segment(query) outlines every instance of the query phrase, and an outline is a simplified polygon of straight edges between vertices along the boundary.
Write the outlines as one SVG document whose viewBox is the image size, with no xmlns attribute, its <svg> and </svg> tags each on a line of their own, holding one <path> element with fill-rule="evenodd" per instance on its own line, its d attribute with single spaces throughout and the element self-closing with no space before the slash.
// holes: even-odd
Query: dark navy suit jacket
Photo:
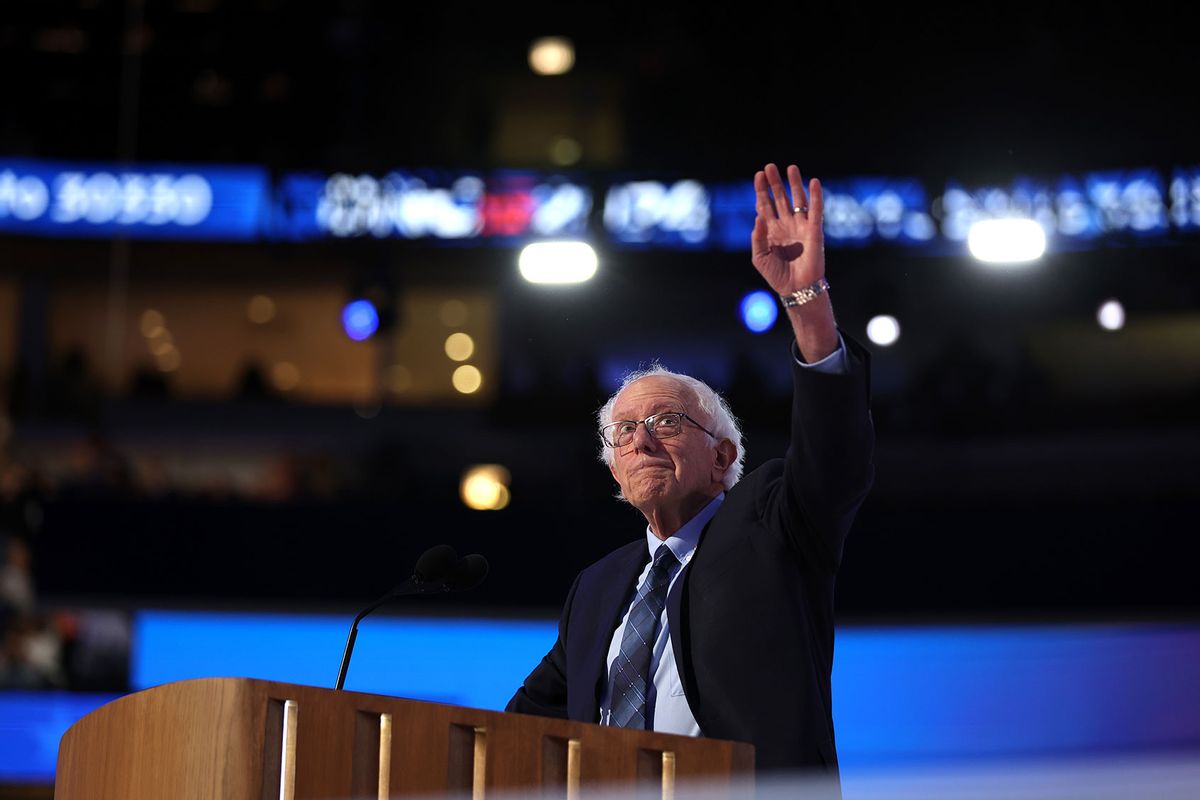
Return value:
<svg viewBox="0 0 1200 800">
<path fill-rule="evenodd" d="M 693 558 L 671 590 L 667 604 L 670 638 L 687 700 L 704 736 L 753 743 L 758 770 L 801 769 L 837 770 L 831 710 L 831 675 L 834 633 L 834 583 L 846 534 L 873 480 L 873 431 L 869 414 L 868 356 L 860 346 L 845 336 L 849 373 L 834 376 L 793 366 L 794 390 L 790 443 L 786 458 L 771 460 L 741 478 L 702 533 Z M 610 640 L 633 595 L 636 579 L 649 559 L 643 536 L 583 570 L 568 594 L 556 643 L 508 704 L 509 711 L 597 722 Z"/>
</svg>

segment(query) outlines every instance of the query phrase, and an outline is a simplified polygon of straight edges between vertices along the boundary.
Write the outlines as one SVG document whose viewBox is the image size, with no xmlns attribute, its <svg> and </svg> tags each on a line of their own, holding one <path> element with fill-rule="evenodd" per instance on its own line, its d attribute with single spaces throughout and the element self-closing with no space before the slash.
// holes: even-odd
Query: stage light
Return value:
<svg viewBox="0 0 1200 800">
<path fill-rule="evenodd" d="M 528 282 L 543 284 L 564 284 L 584 282 L 592 278 L 598 269 L 598 258 L 591 246 L 584 242 L 576 241 L 554 241 L 530 243 L 520 253 L 518 263 L 520 273 Z"/>
<path fill-rule="evenodd" d="M 570 71 L 574 62 L 574 48 L 570 40 L 562 37 L 544 37 L 531 42 L 528 58 L 530 68 L 536 73 L 542 75 L 560 75 Z"/>
<path fill-rule="evenodd" d="M 500 510 L 507 506 L 510 500 L 509 483 L 511 479 L 510 473 L 504 466 L 497 464 L 481 464 L 469 468 L 464 474 L 460 483 L 460 496 L 465 505 L 474 510 Z"/>
<path fill-rule="evenodd" d="M 164 331 L 160 336 L 154 338 L 148 343 L 150 351 L 157 357 L 161 357 L 175 349 L 172 337 L 169 332 Z"/>
<path fill-rule="evenodd" d="M 298 386 L 300 378 L 300 374 L 298 368 L 291 362 L 284 361 L 276 363 L 272 368 L 271 373 L 271 380 L 276 389 L 287 393 Z"/>
<path fill-rule="evenodd" d="M 369 300 L 359 299 L 346 304 L 342 313 L 342 321 L 344 330 L 347 336 L 355 341 L 362 341 L 368 339 L 378 329 L 379 321 L 378 313 L 375 307 Z"/>
<path fill-rule="evenodd" d="M 471 394 L 477 391 L 482 385 L 482 375 L 478 368 L 471 365 L 462 365 L 455 369 L 452 376 L 452 385 L 459 392 L 463 394 Z"/>
<path fill-rule="evenodd" d="M 468 334 L 461 332 L 457 332 L 449 335 L 445 341 L 444 348 L 447 357 L 454 361 L 466 361 L 473 354 L 475 347 L 473 339 Z"/>
<path fill-rule="evenodd" d="M 1124 327 L 1126 314 L 1123 305 L 1118 301 L 1114 299 L 1110 299 L 1103 303 L 1099 308 L 1096 315 L 1099 325 L 1106 330 L 1111 331 L 1117 331 Z"/>
<path fill-rule="evenodd" d="M 739 307 L 741 319 L 748 330 L 754 333 L 762 333 L 770 329 L 778 319 L 778 306 L 776 298 L 770 293 L 763 290 L 757 290 L 749 293 L 743 297 Z"/>
<path fill-rule="evenodd" d="M 154 309 L 148 309 L 140 316 L 140 330 L 143 336 L 149 338 L 156 336 L 165 328 L 165 319 L 161 313 Z"/>
<path fill-rule="evenodd" d="M 276 307 L 274 301 L 268 296 L 260 294 L 252 297 L 247 306 L 247 317 L 253 324 L 264 325 L 275 319 Z"/>
<path fill-rule="evenodd" d="M 867 337 L 874 343 L 881 346 L 889 346 L 895 343 L 900 335 L 900 327 L 897 319 L 889 315 L 877 315 L 868 322 L 866 329 Z"/>
<path fill-rule="evenodd" d="M 969 250 L 975 258 L 986 263 L 1005 264 L 1020 264 L 1034 261 L 1042 256 L 1046 247 L 1045 232 L 1036 221 L 1028 219 L 1008 218 L 979 220 L 970 226 L 967 238 Z"/>
</svg>

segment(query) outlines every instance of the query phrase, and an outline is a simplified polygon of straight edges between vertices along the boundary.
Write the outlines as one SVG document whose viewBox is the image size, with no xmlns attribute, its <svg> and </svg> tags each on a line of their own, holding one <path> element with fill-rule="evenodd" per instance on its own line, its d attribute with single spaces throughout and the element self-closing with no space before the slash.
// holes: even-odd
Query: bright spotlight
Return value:
<svg viewBox="0 0 1200 800">
<path fill-rule="evenodd" d="M 444 346 L 444 350 L 447 356 L 454 361 L 466 361 L 473 354 L 475 347 L 474 341 L 468 334 L 461 332 L 456 332 L 449 335 L 445 341 Z"/>
<path fill-rule="evenodd" d="M 510 500 L 509 483 L 511 479 L 509 471 L 503 466 L 498 464 L 481 464 L 469 468 L 464 474 L 460 483 L 460 496 L 465 505 L 474 510 L 500 510 L 507 506 Z"/>
<path fill-rule="evenodd" d="M 572 68 L 574 61 L 574 48 L 570 40 L 562 37 L 544 37 L 531 42 L 528 58 L 530 68 L 536 73 L 542 75 L 557 75 L 564 74 Z"/>
<path fill-rule="evenodd" d="M 344 330 L 348 337 L 355 341 L 362 341 L 367 339 L 377 331 L 379 323 L 379 317 L 376 308 L 369 300 L 359 299 L 346 304 L 342 313 L 342 321 Z"/>
<path fill-rule="evenodd" d="M 462 394 L 472 394 L 480 389 L 483 381 L 483 376 L 479 369 L 472 365 L 466 364 L 460 366 L 453 371 L 451 381 L 455 390 Z"/>
<path fill-rule="evenodd" d="M 1124 327 L 1126 314 L 1123 305 L 1118 301 L 1114 299 L 1110 299 L 1102 304 L 1097 311 L 1097 320 L 1100 326 L 1106 330 L 1111 331 L 1117 331 Z"/>
<path fill-rule="evenodd" d="M 763 290 L 756 290 L 745 295 L 740 304 L 740 316 L 747 329 L 754 333 L 762 333 L 770 329 L 774 324 L 778 316 L 778 309 L 775 297 L 771 294 Z"/>
<path fill-rule="evenodd" d="M 1025 263 L 1036 260 L 1044 254 L 1046 246 L 1045 232 L 1037 222 L 1029 219 L 1008 218 L 980 220 L 970 226 L 967 239 L 969 251 L 977 259 L 986 263 L 1007 264 Z"/>
<path fill-rule="evenodd" d="M 868 338 L 874 343 L 881 346 L 889 346 L 895 343 L 900 335 L 900 327 L 897 319 L 889 315 L 877 315 L 868 322 L 866 330 Z"/>
<path fill-rule="evenodd" d="M 566 284 L 587 281 L 597 272 L 598 258 L 591 246 L 584 242 L 576 241 L 555 241 L 551 242 L 538 242 L 527 245 L 520 253 L 518 263 L 520 273 L 529 282 L 543 284 Z"/>
</svg>

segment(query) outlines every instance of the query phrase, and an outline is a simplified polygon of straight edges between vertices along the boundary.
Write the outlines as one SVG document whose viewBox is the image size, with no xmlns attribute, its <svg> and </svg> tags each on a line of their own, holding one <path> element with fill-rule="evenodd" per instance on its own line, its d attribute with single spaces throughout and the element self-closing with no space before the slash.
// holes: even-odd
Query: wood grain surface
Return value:
<svg viewBox="0 0 1200 800">
<path fill-rule="evenodd" d="M 82 718 L 64 734 L 59 754 L 55 795 L 60 800 L 241 800 L 278 800 L 283 705 L 288 699 L 297 702 L 295 799 L 304 800 L 377 796 L 380 762 L 380 715 L 391 714 L 390 797 L 451 792 L 471 793 L 480 767 L 485 790 L 543 789 L 561 796 L 567 787 L 568 742 L 578 741 L 577 759 L 581 785 L 644 788 L 649 781 L 662 785 L 662 753 L 674 753 L 675 781 L 705 778 L 722 787 L 752 779 L 753 748 L 748 744 L 611 728 L 576 722 L 257 680 L 212 678 L 168 684 L 121 698 Z M 486 753 L 477 752 L 478 729 L 486 741 Z"/>
</svg>

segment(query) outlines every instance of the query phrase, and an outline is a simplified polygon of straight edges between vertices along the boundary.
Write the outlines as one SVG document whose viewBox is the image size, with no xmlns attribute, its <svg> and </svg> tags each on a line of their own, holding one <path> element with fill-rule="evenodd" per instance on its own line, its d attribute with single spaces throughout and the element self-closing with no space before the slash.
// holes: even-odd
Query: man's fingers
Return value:
<svg viewBox="0 0 1200 800">
<path fill-rule="evenodd" d="M 765 220 L 760 215 L 756 217 L 751 239 L 752 251 L 753 256 L 769 253 L 769 247 L 767 235 L 767 228 Z"/>
<path fill-rule="evenodd" d="M 816 223 L 816 230 L 820 231 L 823 224 L 823 189 L 818 179 L 814 178 L 810 180 L 810 191 L 811 201 L 809 205 L 809 211 L 808 218 Z"/>
<path fill-rule="evenodd" d="M 809 206 L 808 198 L 804 189 L 804 183 L 799 168 L 795 165 L 789 165 L 787 172 L 791 192 L 793 207 L 797 207 L 804 208 Z"/>
<path fill-rule="evenodd" d="M 773 162 L 766 165 L 764 172 L 772 193 L 776 212 L 780 219 L 784 219 L 791 215 L 792 209 L 778 168 Z"/>
<path fill-rule="evenodd" d="M 773 218 L 777 216 L 774 206 L 771 201 L 768 190 L 768 181 L 765 173 L 760 170 L 754 175 L 754 185 L 756 196 L 756 211 L 759 216 L 764 219 Z"/>
</svg>

